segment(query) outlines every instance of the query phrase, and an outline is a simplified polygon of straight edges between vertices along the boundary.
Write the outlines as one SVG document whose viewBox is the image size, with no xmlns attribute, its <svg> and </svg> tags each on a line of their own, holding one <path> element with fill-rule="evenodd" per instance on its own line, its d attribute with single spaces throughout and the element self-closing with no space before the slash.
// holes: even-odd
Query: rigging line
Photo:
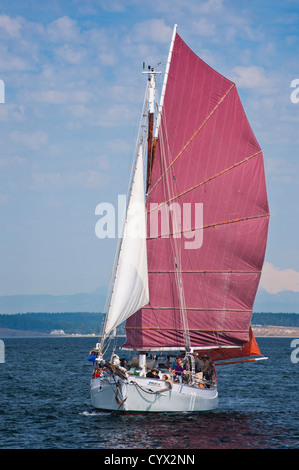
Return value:
<svg viewBox="0 0 299 470">
<path fill-rule="evenodd" d="M 182 251 L 179 242 L 172 237 L 170 237 L 170 245 L 172 253 L 174 263 L 176 268 L 175 274 L 175 282 L 177 291 L 179 298 L 180 307 L 179 309 L 182 317 L 184 328 L 184 344 L 187 351 L 190 347 L 190 338 L 188 329 L 188 325 L 185 308 L 186 304 L 183 285 L 182 281 L 178 267 L 181 266 L 181 261 Z M 169 148 L 169 144 L 167 132 L 167 126 L 165 126 L 165 120 L 163 120 L 163 125 L 165 129 L 165 137 L 160 133 L 161 137 L 160 139 L 161 159 L 162 171 L 164 171 L 167 166 L 165 147 L 168 151 L 167 155 L 170 155 Z M 172 177 L 166 178 L 164 180 L 163 190 L 164 200 L 168 199 L 175 194 L 174 186 L 178 185 L 174 174 Z M 173 213 L 172 226 L 177 216 L 178 215 Z"/>
<path fill-rule="evenodd" d="M 169 149 L 169 144 L 167 140 L 167 135 L 166 138 L 167 144 L 164 143 L 164 139 L 162 138 L 160 138 L 161 148 L 161 162 L 162 168 L 164 164 L 165 166 L 165 156 L 163 159 L 163 154 L 165 146 L 166 145 L 168 145 L 168 151 Z M 153 316 L 157 324 L 161 331 L 162 332 L 163 330 L 161 326 L 160 325 L 160 316 L 156 314 L 157 313 L 153 311 Z M 139 327 L 136 326 L 128 327 L 126 324 L 126 330 L 129 328 L 133 330 Z M 166 200 L 166 195 L 165 193 L 166 189 L 165 186 L 163 189 L 165 198 Z M 156 87 L 157 100 L 156 103 L 158 100 L 158 88 Z M 170 189 L 168 188 L 169 193 L 168 198 L 170 195 Z M 160 122 L 165 122 L 165 118 Z M 165 334 L 165 340 L 167 339 Z M 148 197 L 148 194 L 145 196 Z M 149 300 L 149 304 L 150 306 L 150 302 Z M 140 309 L 143 310 L 143 309 L 144 308 Z"/>
<path fill-rule="evenodd" d="M 177 246 L 178 264 L 177 262 L 176 271 L 172 272 L 177 275 L 175 277 L 180 296 L 182 306 L 183 308 L 183 302 L 186 307 L 184 292 L 183 280 L 181 276 L 182 270 L 178 268 L 182 265 L 182 246 L 179 240 L 172 240 Z M 167 131 L 168 128 L 167 123 L 167 117 L 164 112 L 162 119 L 162 123 L 160 135 L 161 157 L 162 155 L 162 151 L 165 152 L 165 146 L 168 150 L 167 155 L 171 157 L 168 132 Z M 165 177 L 166 181 L 171 184 L 173 191 L 172 193 L 173 197 L 169 200 L 173 200 L 175 195 L 182 192 L 179 187 L 178 179 L 175 177 L 173 165 L 172 168 L 172 172 L 171 176 L 168 172 L 169 178 Z M 182 311 L 182 317 L 185 328 L 185 333 L 184 338 L 185 344 L 190 344 L 190 337 L 188 331 L 188 325 L 186 316 L 184 311 Z M 165 168 L 165 162 L 167 167 L 166 159 L 164 154 L 164 169 L 162 170 L 166 175 Z M 192 263 L 189 251 L 187 254 L 189 262 L 192 266 Z M 198 284 L 197 276 L 195 280 L 198 290 L 200 291 Z M 202 287 L 205 293 L 205 286 L 202 282 Z M 173 164 L 168 163 L 169 167 Z M 207 295 L 205 295 L 205 299 L 207 299 Z M 171 196 L 170 191 L 168 196 Z M 174 187 L 176 187 L 176 193 Z M 181 289 L 179 288 L 181 283 Z M 172 223 L 174 222 L 172 218 Z M 164 132 L 161 131 L 164 129 Z"/>
<path fill-rule="evenodd" d="M 203 127 L 218 108 L 220 105 L 224 100 L 235 85 L 234 82 L 225 94 L 220 100 L 203 122 L 190 139 L 181 150 L 178 155 L 177 155 L 169 166 L 164 173 L 163 173 L 149 192 L 149 195 L 157 185 L 169 170 L 175 162 L 194 139 Z"/>
<path fill-rule="evenodd" d="M 147 240 L 150 240 L 162 238 L 167 238 L 170 236 L 178 235 L 183 233 L 206 229 L 209 228 L 219 226 L 236 223 L 260 218 L 269 217 L 270 214 L 266 213 L 268 214 L 263 214 L 261 215 L 248 217 L 226 221 L 216 223 L 207 225 L 206 226 L 190 228 L 191 229 L 186 229 L 181 231 L 167 234 L 162 234 L 155 237 L 148 237 Z"/>
<path fill-rule="evenodd" d="M 244 163 L 246 163 L 253 158 L 261 154 L 262 154 L 262 150 L 259 150 L 259 151 L 252 155 L 237 163 L 213 176 L 202 182 L 192 187 L 185 190 L 185 191 L 162 203 L 161 203 L 147 212 L 148 213 L 149 213 L 157 209 L 158 209 L 165 204 L 169 203 L 174 200 L 185 195 L 186 194 L 199 187 L 204 185 L 218 177 L 221 176 L 229 171 L 234 169 Z"/>
<path fill-rule="evenodd" d="M 204 274 L 241 274 L 239 273 L 246 274 L 260 274 L 260 271 L 250 271 L 230 270 L 182 270 L 181 273 L 186 274 L 199 274 L 197 273 Z M 173 270 L 156 271 L 152 270 L 153 271 L 148 271 L 149 274 L 158 274 L 175 273 L 175 271 Z"/>
<path fill-rule="evenodd" d="M 182 260 L 182 248 L 180 242 L 172 237 L 171 236 L 170 242 L 174 258 L 175 267 L 176 269 L 175 273 L 175 277 L 176 285 L 179 297 L 180 306 L 180 310 L 183 322 L 184 328 L 184 342 L 186 350 L 189 350 L 191 346 L 190 339 L 188 324 L 188 320 L 186 314 L 186 302 L 185 298 L 183 282 L 182 278 L 180 274 L 181 269 L 178 268 L 181 266 Z M 175 194 L 175 188 L 178 184 L 174 173 L 168 178 L 164 179 L 165 183 L 164 188 L 164 196 L 165 200 Z M 163 136 L 161 139 L 161 155 L 163 159 L 164 169 L 166 166 L 166 158 L 165 146 Z M 170 150 L 167 130 L 167 126 L 165 124 L 165 120 L 164 118 L 163 123 L 165 131 L 165 135 L 166 145 L 168 152 L 167 154 L 170 155 L 169 148 Z M 175 224 L 177 225 L 176 221 L 177 217 L 177 213 L 173 213 L 172 226 Z M 167 196 L 166 191 L 169 191 Z"/>
<path fill-rule="evenodd" d="M 211 329 L 213 328 L 208 329 L 194 328 L 190 328 L 189 332 L 190 331 L 195 332 L 215 333 L 215 332 L 219 333 L 223 332 L 228 333 L 248 333 L 248 329 L 239 329 L 241 330 L 235 329 Z M 160 333 L 160 328 L 156 327 L 138 327 L 134 328 L 132 327 L 128 327 L 128 329 L 132 329 L 142 331 L 140 330 L 152 331 L 156 331 Z M 163 334 L 163 330 L 170 332 L 171 331 L 177 332 L 184 331 L 184 328 L 163 328 L 162 332 Z M 232 346 L 230 347 L 235 347 L 237 348 L 239 346 Z M 198 348 L 200 348 L 199 345 Z"/>
<path fill-rule="evenodd" d="M 235 309 L 219 308 L 191 307 L 185 307 L 186 310 L 195 311 L 216 311 L 235 312 L 244 312 L 248 313 L 252 312 L 252 309 Z M 169 307 L 160 307 L 146 306 L 142 308 L 145 310 L 178 310 L 181 308 L 179 307 L 173 307 L 175 306 Z"/>
<path fill-rule="evenodd" d="M 209 296 L 208 296 L 206 288 L 205 277 L 201 276 L 200 280 L 197 275 L 192 278 L 195 280 L 195 284 L 201 300 L 201 305 L 205 305 L 207 302 L 210 308 L 211 306 L 209 300 Z M 189 264 L 190 267 L 194 267 L 194 263 L 198 270 L 200 261 L 196 257 L 192 257 L 190 252 L 188 251 L 190 250 L 185 250 Z M 215 325 L 216 318 L 215 320 L 215 316 L 218 314 L 215 312 L 211 312 L 211 319 L 213 319 Z M 216 341 L 217 343 L 217 338 L 219 336 L 214 333 L 212 334 L 216 337 Z"/>
</svg>

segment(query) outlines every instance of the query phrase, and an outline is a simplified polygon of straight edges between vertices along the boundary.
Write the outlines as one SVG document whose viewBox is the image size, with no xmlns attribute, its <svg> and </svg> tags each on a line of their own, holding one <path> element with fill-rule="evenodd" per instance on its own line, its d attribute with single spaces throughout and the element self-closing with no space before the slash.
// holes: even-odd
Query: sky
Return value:
<svg viewBox="0 0 299 470">
<path fill-rule="evenodd" d="M 33 294 L 47 294 L 58 295 L 92 291 L 109 284 L 116 243 L 115 239 L 98 239 L 94 229 L 99 218 L 95 213 L 98 203 L 107 202 L 117 205 L 117 196 L 127 192 L 146 80 L 142 72 L 143 62 L 157 67 L 164 73 L 173 26 L 177 22 L 179 34 L 194 52 L 219 72 L 235 82 L 248 118 L 264 154 L 268 194 L 271 216 L 265 264 L 260 288 L 271 294 L 288 291 L 299 292 L 298 208 L 299 86 L 299 4 L 297 0 L 157 0 L 151 3 L 143 0 L 54 0 L 50 2 L 10 0 L 9 2 L 0 1 L 0 77 L 5 87 L 0 110 L 0 295 Z"/>
</svg>

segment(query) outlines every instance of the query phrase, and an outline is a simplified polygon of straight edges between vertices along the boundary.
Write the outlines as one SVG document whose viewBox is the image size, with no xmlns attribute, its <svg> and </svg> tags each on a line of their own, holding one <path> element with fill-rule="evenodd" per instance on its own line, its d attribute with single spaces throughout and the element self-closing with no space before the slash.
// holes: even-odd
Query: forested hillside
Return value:
<svg viewBox="0 0 299 470">
<path fill-rule="evenodd" d="M 295 327 L 299 327 L 299 314 L 293 313 L 253 313 L 252 320 L 252 324 L 257 325 L 271 325 L 276 326 Z"/>
<path fill-rule="evenodd" d="M 50 333 L 54 330 L 62 330 L 67 334 L 99 334 L 102 319 L 102 315 L 98 313 L 89 313 L 80 312 L 76 313 L 35 313 L 13 314 L 4 314 L 0 315 L 0 329 L 11 329 L 29 331 L 46 333 Z"/>
<path fill-rule="evenodd" d="M 102 314 L 96 313 L 89 313 L 80 312 L 76 313 L 33 313 L 11 314 L 0 314 L 0 329 L 8 329 L 46 333 L 50 333 L 54 330 L 62 330 L 67 334 L 99 334 L 102 321 Z M 299 314 L 291 313 L 276 314 L 268 313 L 254 313 L 252 319 L 252 325 L 268 325 L 292 327 L 299 327 Z"/>
</svg>

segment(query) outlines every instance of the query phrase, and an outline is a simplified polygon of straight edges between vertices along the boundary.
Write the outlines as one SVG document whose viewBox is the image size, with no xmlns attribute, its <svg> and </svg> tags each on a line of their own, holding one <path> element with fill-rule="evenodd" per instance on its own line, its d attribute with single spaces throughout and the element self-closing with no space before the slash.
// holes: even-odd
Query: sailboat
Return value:
<svg viewBox="0 0 299 470">
<path fill-rule="evenodd" d="M 96 352 L 95 366 L 91 382 L 91 401 L 96 409 L 126 412 L 194 412 L 214 410 L 218 404 L 217 376 L 216 371 L 218 365 L 263 359 L 250 325 L 254 301 L 265 256 L 269 215 L 262 151 L 249 124 L 234 83 L 210 67 L 191 50 L 179 35 L 175 24 L 172 36 L 160 98 L 157 89 L 157 71 L 151 67 L 143 71 L 148 75 L 146 92 L 123 233 L 118 254 L 105 320 Z M 109 358 L 105 355 L 117 328 L 125 322 L 126 339 L 120 350 L 136 354 L 135 367 L 125 368 L 113 347 Z M 185 363 L 184 370 L 179 374 L 171 363 L 171 356 L 182 358 Z M 157 375 L 148 377 L 148 369 L 158 367 Z M 166 358 L 162 365 L 158 362 L 162 354 Z"/>
</svg>

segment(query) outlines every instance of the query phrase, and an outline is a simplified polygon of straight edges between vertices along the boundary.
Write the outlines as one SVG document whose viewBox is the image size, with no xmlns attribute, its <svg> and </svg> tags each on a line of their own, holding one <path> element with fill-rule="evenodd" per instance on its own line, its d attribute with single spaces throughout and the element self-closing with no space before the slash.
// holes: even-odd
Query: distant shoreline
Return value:
<svg viewBox="0 0 299 470">
<path fill-rule="evenodd" d="M 53 338 L 68 338 L 85 337 L 98 338 L 98 335 L 94 334 L 56 334 L 44 333 L 33 331 L 17 330 L 5 328 L 1 329 L 0 327 L 0 339 L 11 338 Z M 260 325 L 252 325 L 252 329 L 255 337 L 290 337 L 299 338 L 299 327 L 291 327 L 271 325 L 264 326 Z"/>
<path fill-rule="evenodd" d="M 64 333 L 66 334 L 56 334 L 46 333 L 34 331 L 30 331 L 10 329 L 3 328 L 2 330 L 0 327 L 0 339 L 11 338 L 47 338 L 59 338 L 74 337 L 72 338 L 79 337 L 89 337 L 98 338 L 98 335 L 94 334 L 78 334 L 76 333 L 70 334 Z"/>
<path fill-rule="evenodd" d="M 269 325 L 265 326 L 261 325 L 252 325 L 252 329 L 255 336 L 256 337 L 299 337 L 299 327 L 289 327 L 285 326 Z"/>
</svg>

